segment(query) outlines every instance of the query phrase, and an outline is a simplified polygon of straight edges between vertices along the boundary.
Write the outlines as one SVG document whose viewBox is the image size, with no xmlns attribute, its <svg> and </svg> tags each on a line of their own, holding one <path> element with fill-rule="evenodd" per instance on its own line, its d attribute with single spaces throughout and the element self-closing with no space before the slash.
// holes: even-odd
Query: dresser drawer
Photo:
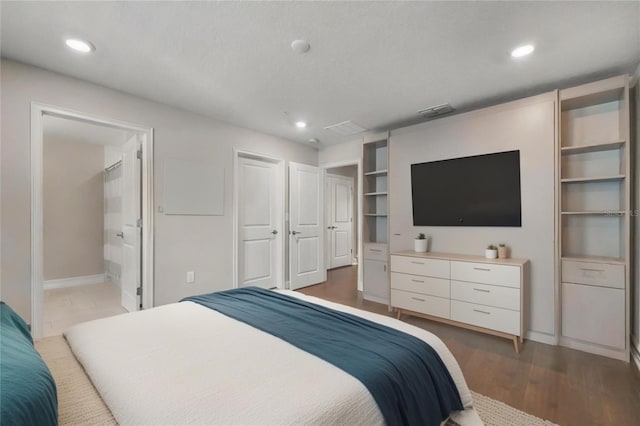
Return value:
<svg viewBox="0 0 640 426">
<path fill-rule="evenodd" d="M 364 259 L 376 260 L 385 261 L 385 263 L 388 259 L 388 246 L 385 244 L 364 244 Z"/>
<path fill-rule="evenodd" d="M 391 306 L 398 308 L 410 310 L 416 312 L 448 319 L 450 318 L 450 303 L 449 299 L 415 293 L 392 289 L 391 292 Z"/>
<path fill-rule="evenodd" d="M 460 301 L 473 303 L 508 309 L 516 311 L 520 311 L 520 289 L 458 281 L 451 280 L 451 298 Z"/>
<path fill-rule="evenodd" d="M 624 289 L 625 283 L 625 269 L 624 265 L 584 262 L 578 261 L 562 260 L 562 282 L 566 282 Z"/>
<path fill-rule="evenodd" d="M 438 278 L 450 279 L 450 260 L 429 259 L 420 257 L 400 256 L 395 256 L 391 256 L 391 271 L 409 274 L 428 276 Z"/>
<path fill-rule="evenodd" d="M 451 279 L 461 281 L 463 281 L 520 288 L 520 266 L 501 265 L 485 263 L 480 263 L 453 261 L 451 263 Z"/>
<path fill-rule="evenodd" d="M 403 273 L 391 272 L 391 288 L 395 289 L 445 298 L 450 298 L 450 283 L 448 279 L 437 278 L 415 275 L 401 274 Z"/>
<path fill-rule="evenodd" d="M 451 300 L 451 319 L 456 321 L 490 329 L 514 335 L 520 336 L 520 313 L 516 311 L 494 307 L 475 304 L 453 300 Z"/>
</svg>

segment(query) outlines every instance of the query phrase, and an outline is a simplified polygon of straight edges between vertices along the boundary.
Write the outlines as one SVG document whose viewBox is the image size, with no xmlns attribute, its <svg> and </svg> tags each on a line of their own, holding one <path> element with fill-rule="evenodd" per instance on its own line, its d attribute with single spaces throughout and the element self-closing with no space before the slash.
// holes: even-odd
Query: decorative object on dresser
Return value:
<svg viewBox="0 0 640 426">
<path fill-rule="evenodd" d="M 494 245 L 489 245 L 485 250 L 485 258 L 490 259 L 496 259 L 498 256 L 498 250 L 496 246 Z"/>
<path fill-rule="evenodd" d="M 557 152 L 558 175 L 558 198 L 556 202 L 559 228 L 557 237 L 560 271 L 557 292 L 560 301 L 559 324 L 560 345 L 626 361 L 630 359 L 630 297 L 631 219 L 631 155 L 628 75 L 624 75 L 559 91 L 559 144 Z"/>
<path fill-rule="evenodd" d="M 501 259 L 507 259 L 508 257 L 508 249 L 504 243 L 502 243 L 498 245 L 498 258 Z"/>
<path fill-rule="evenodd" d="M 363 184 L 364 198 L 363 209 L 364 215 L 363 222 L 363 297 L 368 300 L 388 304 L 389 298 L 389 256 L 388 243 L 389 239 L 388 212 L 388 146 L 389 132 L 363 137 Z"/>
<path fill-rule="evenodd" d="M 397 318 L 404 314 L 412 315 L 506 338 L 513 341 L 515 351 L 519 353 L 524 331 L 524 298 L 528 277 L 529 261 L 525 259 L 490 260 L 480 256 L 440 253 L 416 253 L 412 251 L 399 251 L 391 254 L 391 306 L 397 309 Z"/>
<path fill-rule="evenodd" d="M 420 232 L 414 240 L 414 251 L 418 253 L 422 253 L 427 252 L 427 248 L 428 240 L 425 234 Z"/>
</svg>

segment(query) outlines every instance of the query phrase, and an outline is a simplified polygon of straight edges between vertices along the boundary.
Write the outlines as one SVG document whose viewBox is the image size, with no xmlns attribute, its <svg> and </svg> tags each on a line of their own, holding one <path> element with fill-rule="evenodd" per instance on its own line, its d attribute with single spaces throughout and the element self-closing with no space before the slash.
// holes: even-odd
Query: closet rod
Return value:
<svg viewBox="0 0 640 426">
<path fill-rule="evenodd" d="M 120 160 L 110 166 L 104 169 L 104 172 L 107 173 L 121 166 L 122 164 L 122 160 Z"/>
</svg>

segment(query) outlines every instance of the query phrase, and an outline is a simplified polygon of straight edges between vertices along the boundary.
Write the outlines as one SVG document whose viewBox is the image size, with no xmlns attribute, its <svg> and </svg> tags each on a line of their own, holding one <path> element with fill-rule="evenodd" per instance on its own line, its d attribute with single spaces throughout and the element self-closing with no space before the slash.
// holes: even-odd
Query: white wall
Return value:
<svg viewBox="0 0 640 426">
<path fill-rule="evenodd" d="M 392 131 L 390 142 L 390 250 L 412 249 L 414 236 L 419 232 L 424 232 L 431 237 L 430 250 L 443 252 L 482 255 L 486 246 L 491 243 L 506 243 L 511 249 L 512 256 L 531 259 L 531 285 L 526 314 L 528 329 L 541 334 L 532 338 L 548 341 L 555 335 L 555 254 L 554 194 L 555 92 L 535 97 Z M 521 162 L 522 228 L 481 227 L 413 227 L 412 215 L 410 164 L 511 150 L 520 150 Z"/>
<path fill-rule="evenodd" d="M 63 139 L 49 136 L 45 126 L 43 144 L 43 268 L 44 280 L 63 279 L 84 276 L 104 274 L 103 246 L 104 242 L 104 178 L 103 174 L 104 150 L 102 145 Z"/>
<path fill-rule="evenodd" d="M 36 101 L 154 128 L 155 205 L 163 205 L 163 160 L 170 157 L 192 160 L 207 158 L 217 167 L 225 168 L 225 216 L 166 216 L 155 212 L 155 304 L 160 305 L 176 301 L 187 295 L 231 288 L 232 282 L 232 169 L 233 147 L 266 154 L 292 161 L 316 165 L 319 156 L 313 148 L 250 130 L 239 128 L 213 119 L 146 100 L 79 80 L 11 61 L 1 60 L 1 141 L 1 226 L 2 232 L 1 297 L 29 322 L 30 318 L 30 157 L 29 151 L 30 101 Z M 196 284 L 185 285 L 188 270 L 195 271 Z"/>
<path fill-rule="evenodd" d="M 338 162 L 347 160 L 362 159 L 363 154 L 362 149 L 362 138 L 360 138 L 352 141 L 330 146 L 324 147 L 319 151 L 318 160 L 320 164 Z"/>
</svg>

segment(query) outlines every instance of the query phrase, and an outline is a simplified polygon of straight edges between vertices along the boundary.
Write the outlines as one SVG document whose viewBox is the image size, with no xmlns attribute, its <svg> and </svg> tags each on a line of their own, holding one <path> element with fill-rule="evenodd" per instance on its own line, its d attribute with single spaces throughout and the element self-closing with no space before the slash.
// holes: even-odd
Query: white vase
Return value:
<svg viewBox="0 0 640 426">
<path fill-rule="evenodd" d="M 498 254 L 498 253 L 497 249 L 485 249 L 485 258 L 490 259 L 496 259 Z"/>
<path fill-rule="evenodd" d="M 414 239 L 414 251 L 420 253 L 428 252 L 427 251 L 427 246 L 428 238 L 426 239 Z"/>
</svg>

